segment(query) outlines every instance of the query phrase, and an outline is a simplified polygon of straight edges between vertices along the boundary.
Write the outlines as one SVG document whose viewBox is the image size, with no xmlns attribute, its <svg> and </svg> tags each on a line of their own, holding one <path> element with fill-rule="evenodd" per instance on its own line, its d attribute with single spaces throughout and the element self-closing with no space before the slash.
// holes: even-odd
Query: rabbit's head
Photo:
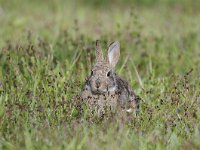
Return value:
<svg viewBox="0 0 200 150">
<path fill-rule="evenodd" d="M 119 59 L 120 53 L 120 45 L 118 41 L 111 43 L 108 49 L 108 53 L 106 59 L 104 59 L 102 51 L 98 41 L 96 41 L 96 63 L 93 67 L 91 71 L 91 74 L 87 81 L 86 88 L 92 92 L 94 94 L 102 94 L 108 92 L 115 91 L 117 87 L 115 75 L 114 70 L 117 63 Z"/>
</svg>

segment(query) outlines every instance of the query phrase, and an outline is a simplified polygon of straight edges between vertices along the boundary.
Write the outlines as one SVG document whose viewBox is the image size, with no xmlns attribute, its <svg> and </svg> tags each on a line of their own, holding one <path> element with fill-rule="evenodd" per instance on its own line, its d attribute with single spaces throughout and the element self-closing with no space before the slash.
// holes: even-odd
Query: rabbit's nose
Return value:
<svg viewBox="0 0 200 150">
<path fill-rule="evenodd" d="M 100 81 L 98 80 L 96 80 L 95 84 L 96 82 L 96 88 L 98 89 L 100 86 Z"/>
</svg>

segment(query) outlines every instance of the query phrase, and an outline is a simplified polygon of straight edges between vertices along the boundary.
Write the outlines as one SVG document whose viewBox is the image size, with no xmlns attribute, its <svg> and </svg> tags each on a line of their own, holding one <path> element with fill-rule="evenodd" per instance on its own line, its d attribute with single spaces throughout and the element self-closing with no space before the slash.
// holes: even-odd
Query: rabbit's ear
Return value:
<svg viewBox="0 0 200 150">
<path fill-rule="evenodd" d="M 99 43 L 99 40 L 96 40 L 96 63 L 104 61 L 103 60 L 103 55 L 101 47 Z"/>
<path fill-rule="evenodd" d="M 108 59 L 107 57 L 109 65 L 113 68 L 115 67 L 119 59 L 120 55 L 120 45 L 118 41 L 114 41 L 116 42 L 111 43 L 108 49 Z"/>
</svg>

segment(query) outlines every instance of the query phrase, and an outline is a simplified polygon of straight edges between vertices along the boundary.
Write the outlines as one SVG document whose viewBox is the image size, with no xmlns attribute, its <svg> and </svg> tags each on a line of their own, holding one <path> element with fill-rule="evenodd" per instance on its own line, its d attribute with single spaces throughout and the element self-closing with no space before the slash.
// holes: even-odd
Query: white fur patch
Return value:
<svg viewBox="0 0 200 150">
<path fill-rule="evenodd" d="M 114 92 L 116 90 L 116 86 L 112 87 L 107 90 L 110 92 Z"/>
<path fill-rule="evenodd" d="M 129 109 L 127 109 L 126 112 L 130 112 L 129 113 L 133 111 L 131 108 Z"/>
</svg>

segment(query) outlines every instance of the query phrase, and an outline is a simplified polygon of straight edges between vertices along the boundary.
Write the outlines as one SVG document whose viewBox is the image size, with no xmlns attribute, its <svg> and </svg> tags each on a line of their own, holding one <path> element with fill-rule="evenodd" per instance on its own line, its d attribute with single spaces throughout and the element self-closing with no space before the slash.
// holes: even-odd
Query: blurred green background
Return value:
<svg viewBox="0 0 200 150">
<path fill-rule="evenodd" d="M 72 30 L 78 29 L 79 33 L 83 33 L 91 37 L 100 37 L 102 33 L 111 32 L 116 33 L 120 29 L 125 29 L 128 24 L 134 24 L 134 21 L 139 21 L 140 25 L 143 26 L 144 34 L 148 34 L 147 32 L 154 32 L 149 34 L 163 34 L 169 30 L 175 30 L 170 32 L 175 32 L 177 27 L 180 31 L 182 26 L 183 33 L 190 29 L 189 28 L 185 29 L 184 26 L 186 24 L 190 25 L 190 28 L 195 27 L 195 22 L 199 21 L 199 10 L 200 4 L 198 0 L 131 0 L 124 0 L 108 1 L 104 0 L 100 1 L 96 0 L 91 1 L 89 0 L 72 1 L 56 0 L 47 0 L 41 1 L 37 0 L 33 1 L 24 0 L 12 1 L 1 0 L 1 21 L 1 32 L 0 34 L 5 40 L 18 35 L 21 31 L 30 29 L 36 34 L 40 33 L 41 36 L 54 39 L 60 30 Z M 170 28 L 168 27 L 171 22 L 176 22 L 175 27 Z"/>
</svg>

